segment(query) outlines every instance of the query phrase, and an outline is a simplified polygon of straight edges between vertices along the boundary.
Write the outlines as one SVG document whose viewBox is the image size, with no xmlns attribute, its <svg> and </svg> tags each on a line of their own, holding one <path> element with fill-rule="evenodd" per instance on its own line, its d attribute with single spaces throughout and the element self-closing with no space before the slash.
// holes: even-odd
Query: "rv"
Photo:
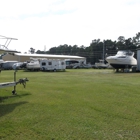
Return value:
<svg viewBox="0 0 140 140">
<path fill-rule="evenodd" d="M 68 69 L 74 68 L 80 65 L 86 64 L 86 61 L 84 60 L 75 60 L 69 59 L 65 59 L 66 67 Z"/>
<path fill-rule="evenodd" d="M 29 58 L 32 60 L 30 62 L 26 64 L 26 69 L 29 70 L 40 70 L 40 64 L 39 60 L 34 58 Z"/>
<path fill-rule="evenodd" d="M 53 59 L 49 60 L 51 59 L 44 59 L 40 60 L 40 67 L 42 71 L 59 71 L 62 70 L 60 71 L 65 71 L 66 67 L 65 60 L 61 60 Z"/>
</svg>

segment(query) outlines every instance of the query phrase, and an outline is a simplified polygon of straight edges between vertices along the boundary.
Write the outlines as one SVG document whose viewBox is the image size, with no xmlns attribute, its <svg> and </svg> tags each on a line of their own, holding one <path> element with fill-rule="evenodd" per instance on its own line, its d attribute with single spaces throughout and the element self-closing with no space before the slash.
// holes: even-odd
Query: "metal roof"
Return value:
<svg viewBox="0 0 140 140">
<path fill-rule="evenodd" d="M 32 57 L 40 57 L 51 58 L 55 58 L 68 59 L 85 59 L 87 58 L 78 56 L 64 55 L 57 55 L 43 54 L 28 54 L 18 53 L 14 53 L 15 56 L 23 56 L 27 57 L 25 56 Z"/>
</svg>

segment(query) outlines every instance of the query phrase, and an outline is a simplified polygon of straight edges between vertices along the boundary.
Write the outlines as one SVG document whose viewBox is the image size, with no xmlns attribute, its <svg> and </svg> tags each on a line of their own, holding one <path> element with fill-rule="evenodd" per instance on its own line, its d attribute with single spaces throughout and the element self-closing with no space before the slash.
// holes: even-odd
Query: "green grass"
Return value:
<svg viewBox="0 0 140 140">
<path fill-rule="evenodd" d="M 73 70 L 66 70 L 66 72 L 26 72 L 21 70 L 17 72 L 17 79 L 27 77 L 29 80 L 25 89 L 20 85 L 17 86 L 17 95 L 13 96 L 11 93 L 14 87 L 0 89 L 0 140 L 11 140 L 15 139 L 24 140 L 94 140 L 92 139 L 100 140 L 104 139 L 111 140 L 126 139 L 135 140 L 140 139 L 140 93 L 139 89 L 140 85 L 140 73 L 116 73 L 112 70 L 81 69 L 77 69 Z M 0 82 L 12 81 L 14 71 L 3 71 L 0 75 Z"/>
</svg>

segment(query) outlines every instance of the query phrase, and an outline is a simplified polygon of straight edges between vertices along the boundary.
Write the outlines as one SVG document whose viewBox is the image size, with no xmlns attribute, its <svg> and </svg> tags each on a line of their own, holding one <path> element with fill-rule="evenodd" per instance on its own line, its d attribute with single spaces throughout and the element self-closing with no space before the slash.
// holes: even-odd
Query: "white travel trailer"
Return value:
<svg viewBox="0 0 140 140">
<path fill-rule="evenodd" d="M 42 71 L 65 71 L 66 67 L 66 65 L 65 60 L 51 59 L 43 59 L 41 60 L 40 61 L 40 67 Z"/>
<path fill-rule="evenodd" d="M 65 59 L 66 66 L 67 70 L 69 68 L 75 68 L 76 67 L 84 64 L 85 65 L 86 64 L 86 60 L 82 59 L 77 60 L 75 59 Z"/>
<path fill-rule="evenodd" d="M 32 60 L 30 62 L 26 64 L 27 71 L 28 70 L 40 70 L 40 63 L 38 59 L 34 58 L 29 58 Z"/>
</svg>

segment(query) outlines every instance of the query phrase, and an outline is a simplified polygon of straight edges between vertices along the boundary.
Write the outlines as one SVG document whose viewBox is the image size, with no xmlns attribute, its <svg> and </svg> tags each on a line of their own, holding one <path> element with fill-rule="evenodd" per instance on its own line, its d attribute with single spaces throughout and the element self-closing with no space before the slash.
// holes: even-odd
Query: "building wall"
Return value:
<svg viewBox="0 0 140 140">
<path fill-rule="evenodd" d="M 14 61 L 25 62 L 30 60 L 30 56 L 20 56 L 8 54 L 4 56 L 1 58 L 5 61 Z M 35 56 L 34 58 L 36 58 Z"/>
<path fill-rule="evenodd" d="M 19 60 L 18 56 L 10 55 L 11 54 L 7 54 L 5 55 L 1 58 L 5 61 L 19 61 Z"/>
</svg>

